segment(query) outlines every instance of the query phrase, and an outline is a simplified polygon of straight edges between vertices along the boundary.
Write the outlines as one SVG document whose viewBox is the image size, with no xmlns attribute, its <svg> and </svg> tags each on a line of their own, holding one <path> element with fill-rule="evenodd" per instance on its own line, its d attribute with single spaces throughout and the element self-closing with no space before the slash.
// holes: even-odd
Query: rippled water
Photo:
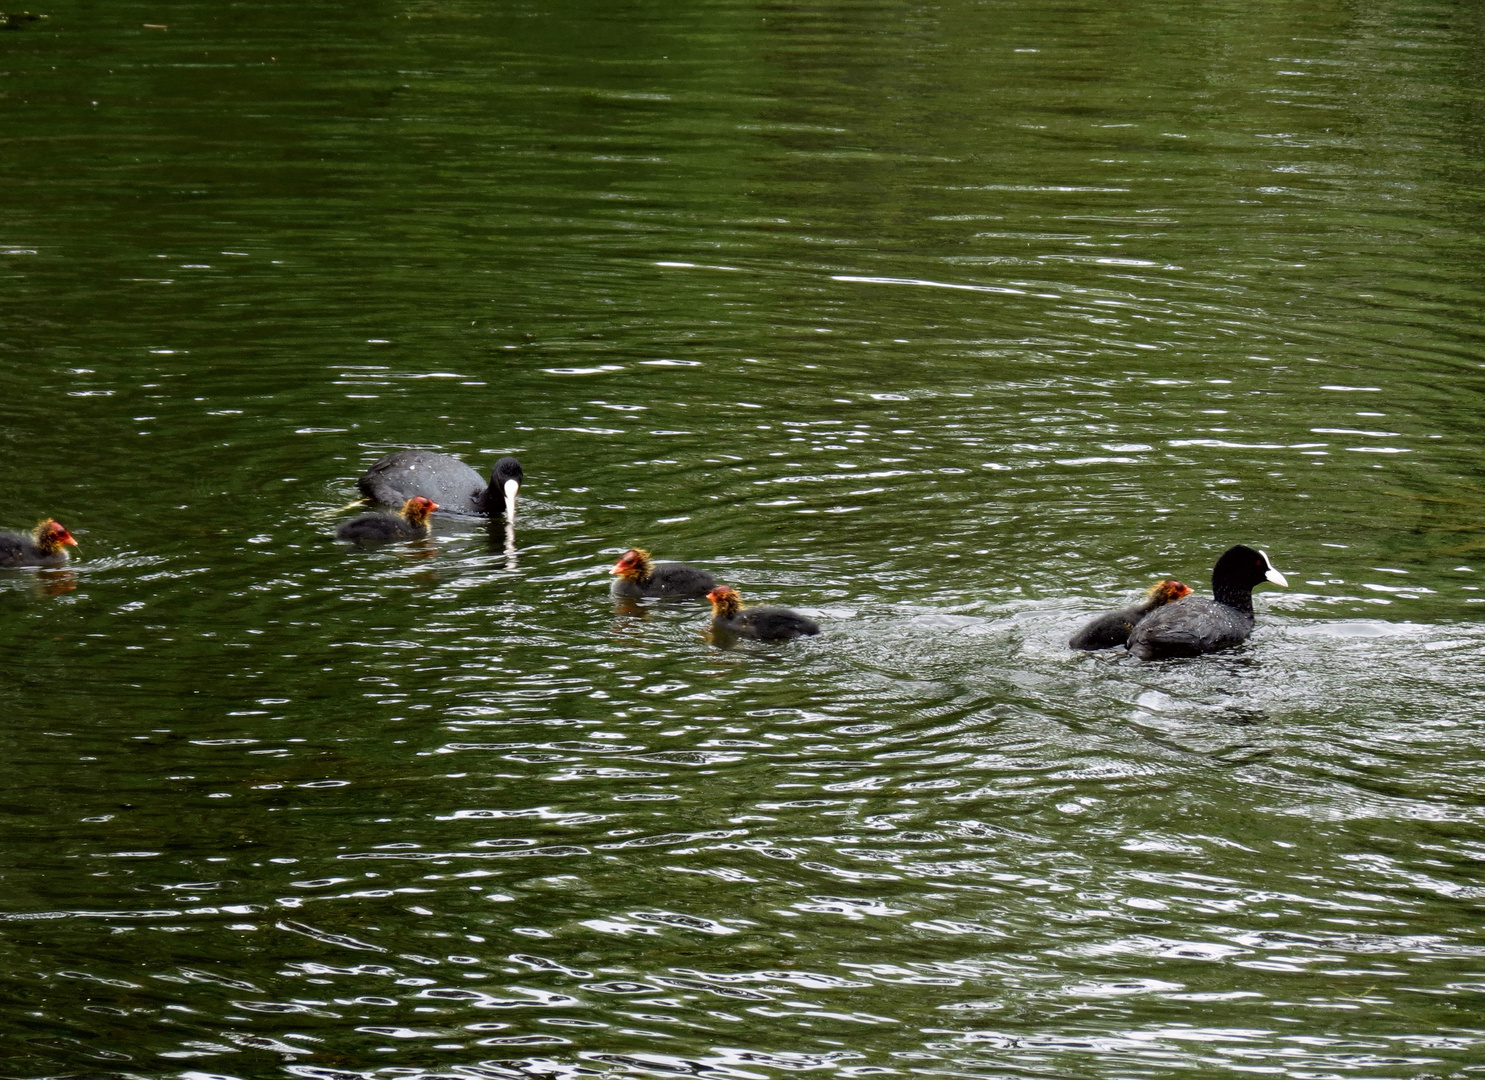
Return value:
<svg viewBox="0 0 1485 1080">
<path fill-rule="evenodd" d="M 60 0 L 45 19 L 0 32 L 0 429 L 7 528 L 55 514 L 80 540 L 71 570 L 0 574 L 2 1076 L 22 1078 L 497 1077 L 632 1074 L 757 1078 L 797 1071 L 1021 1077 L 1444 1077 L 1485 1069 L 1481 716 L 1485 714 L 1485 487 L 1480 463 L 1485 115 L 1478 10 L 1414 1 L 1341 5 L 731 4 L 95 5 Z M 1204 588 L 1214 556 L 1235 541 L 1265 547 L 1293 587 L 1262 592 L 1253 643 L 1225 656 L 1151 664 L 1065 650 L 1067 633 L 1167 574 Z M 446 519 L 427 543 L 355 552 L 329 539 L 366 464 L 405 445 L 524 460 L 528 482 L 515 534 Z M 784 646 L 713 647 L 699 604 L 613 605 L 606 569 L 636 542 L 819 618 L 823 635 Z"/>
</svg>

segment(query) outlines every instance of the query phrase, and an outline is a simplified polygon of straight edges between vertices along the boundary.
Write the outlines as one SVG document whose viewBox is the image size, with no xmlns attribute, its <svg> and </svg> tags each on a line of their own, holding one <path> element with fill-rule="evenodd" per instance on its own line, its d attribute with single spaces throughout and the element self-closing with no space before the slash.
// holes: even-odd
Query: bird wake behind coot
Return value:
<svg viewBox="0 0 1485 1080">
<path fill-rule="evenodd" d="M 1227 649 L 1247 639 L 1255 626 L 1251 589 L 1266 581 L 1287 587 L 1287 580 L 1272 564 L 1264 552 L 1239 544 L 1226 551 L 1215 564 L 1212 575 L 1213 598 L 1191 596 L 1157 608 L 1139 622 L 1129 636 L 1128 645 L 1130 653 L 1143 660 L 1171 657 L 1195 656 Z"/>
<path fill-rule="evenodd" d="M 469 515 L 514 518 L 517 493 L 524 478 L 520 462 L 514 457 L 502 457 L 494 464 L 488 486 L 475 470 L 456 457 L 424 450 L 405 450 L 393 453 L 375 462 L 357 481 L 358 487 L 366 497 L 389 506 L 402 506 L 410 497 L 421 496 L 434 500 L 444 512 Z"/>
<path fill-rule="evenodd" d="M 1146 598 L 1138 603 L 1098 617 L 1085 625 L 1069 639 L 1069 647 L 1078 650 L 1093 651 L 1113 648 L 1125 645 L 1131 632 L 1141 619 L 1159 607 L 1191 595 L 1191 588 L 1173 579 L 1159 581 L 1147 591 Z"/>
</svg>

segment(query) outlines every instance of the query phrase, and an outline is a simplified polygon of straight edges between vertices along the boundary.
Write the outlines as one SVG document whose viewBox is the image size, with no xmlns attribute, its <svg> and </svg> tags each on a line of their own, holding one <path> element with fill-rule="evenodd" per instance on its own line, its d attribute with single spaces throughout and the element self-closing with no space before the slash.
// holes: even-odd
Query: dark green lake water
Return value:
<svg viewBox="0 0 1485 1080">
<path fill-rule="evenodd" d="M 1480 461 L 1485 392 L 1485 8 L 1422 0 L 837 3 L 55 2 L 0 38 L 0 483 L 6 528 L 56 515 L 80 540 L 70 571 L 0 571 L 0 1077 L 257 1078 L 892 1075 L 1047 1078 L 1280 1076 L 1300 1080 L 1466 1077 L 1485 1069 L 1485 485 Z M 1292 588 L 1262 592 L 1254 641 L 1226 657 L 1148 665 L 1065 650 L 1068 632 L 1167 574 L 1204 588 L 1214 556 L 1236 541 L 1266 548 Z M 428 544 L 350 552 L 329 539 L 363 468 L 392 447 L 455 452 L 480 468 L 516 452 L 529 479 L 514 539 L 446 519 Z M 614 608 L 606 569 L 636 542 L 815 615 L 825 633 L 785 647 L 713 648 L 699 604 Z"/>
</svg>

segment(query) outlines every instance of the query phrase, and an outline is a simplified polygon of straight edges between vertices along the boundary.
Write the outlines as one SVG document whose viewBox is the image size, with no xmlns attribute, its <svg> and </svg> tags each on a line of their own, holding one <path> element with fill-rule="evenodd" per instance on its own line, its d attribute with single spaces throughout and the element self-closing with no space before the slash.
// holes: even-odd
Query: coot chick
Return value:
<svg viewBox="0 0 1485 1080">
<path fill-rule="evenodd" d="M 635 548 L 625 552 L 611 570 L 611 574 L 617 576 L 611 587 L 612 596 L 627 598 L 656 597 L 668 598 L 683 597 L 703 597 L 716 586 L 715 578 L 704 571 L 686 564 L 669 562 L 654 563 L 648 551 Z"/>
<path fill-rule="evenodd" d="M 393 453 L 375 462 L 357 481 L 358 489 L 371 500 L 391 506 L 399 506 L 414 495 L 433 499 L 446 512 L 469 515 L 514 517 L 517 493 L 524 477 L 520 462 L 514 457 L 502 457 L 494 464 L 488 486 L 475 470 L 456 457 L 422 450 L 406 450 Z"/>
<path fill-rule="evenodd" d="M 751 639 L 774 641 L 818 634 L 821 629 L 816 622 L 790 609 L 770 606 L 744 607 L 739 593 L 732 587 L 718 586 L 707 593 L 713 612 L 712 631 Z"/>
<path fill-rule="evenodd" d="M 69 559 L 65 547 L 76 546 L 76 541 L 61 524 L 52 519 L 46 519 L 37 525 L 30 535 L 11 532 L 0 532 L 0 566 L 13 567 L 51 567 L 64 565 Z"/>
<path fill-rule="evenodd" d="M 352 541 L 361 544 L 375 544 L 426 538 L 429 534 L 428 518 L 431 512 L 439 508 L 438 504 L 423 496 L 415 496 L 406 500 L 401 509 L 395 514 L 375 512 L 364 514 L 343 523 L 335 530 L 336 539 Z"/>
<path fill-rule="evenodd" d="M 1142 660 L 1170 657 L 1193 656 L 1219 651 L 1237 645 L 1248 638 L 1255 626 L 1251 590 L 1265 581 L 1287 587 L 1287 580 L 1271 563 L 1266 553 L 1238 544 L 1226 551 L 1216 562 L 1212 575 L 1213 599 L 1191 596 L 1157 608 L 1139 622 L 1129 636 L 1128 647 L 1131 653 Z"/>
<path fill-rule="evenodd" d="M 1147 591 L 1145 599 L 1138 603 L 1101 616 L 1089 622 L 1070 638 L 1069 647 L 1076 650 L 1095 651 L 1123 646 L 1137 623 L 1145 616 L 1159 607 L 1191 595 L 1192 589 L 1173 578 L 1159 581 Z"/>
</svg>

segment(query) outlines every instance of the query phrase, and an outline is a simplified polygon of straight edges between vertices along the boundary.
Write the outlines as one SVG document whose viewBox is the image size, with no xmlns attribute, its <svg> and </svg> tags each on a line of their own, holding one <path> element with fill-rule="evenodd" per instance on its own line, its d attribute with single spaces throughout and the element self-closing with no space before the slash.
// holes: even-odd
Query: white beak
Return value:
<svg viewBox="0 0 1485 1080">
<path fill-rule="evenodd" d="M 506 512 L 508 520 L 513 520 L 515 516 L 516 500 L 520 482 L 514 479 L 508 479 L 504 484 L 504 492 L 506 504 Z"/>
<path fill-rule="evenodd" d="M 1272 583 L 1286 588 L 1288 584 L 1285 576 L 1272 565 L 1271 561 L 1265 552 L 1260 551 L 1267 565 L 1267 570 L 1265 576 L 1266 580 Z"/>
</svg>

